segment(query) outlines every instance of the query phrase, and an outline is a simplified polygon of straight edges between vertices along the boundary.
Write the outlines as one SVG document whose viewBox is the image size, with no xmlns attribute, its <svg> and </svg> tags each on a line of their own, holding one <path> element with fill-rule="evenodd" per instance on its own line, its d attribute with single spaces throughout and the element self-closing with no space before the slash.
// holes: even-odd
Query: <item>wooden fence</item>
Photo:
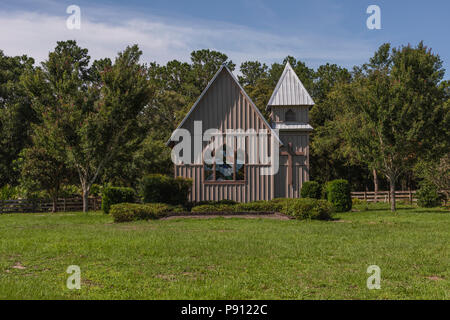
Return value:
<svg viewBox="0 0 450 320">
<path fill-rule="evenodd" d="M 412 204 L 412 203 L 417 201 L 416 195 L 416 191 L 395 191 L 395 199 L 398 200 L 407 201 Z M 375 202 L 375 192 L 363 191 L 365 192 L 352 192 L 351 194 L 352 198 L 368 201 L 366 202 Z M 387 191 L 377 191 L 377 202 L 390 202 L 391 196 L 391 192 Z"/>
<path fill-rule="evenodd" d="M 13 213 L 36 212 L 51 212 L 53 207 L 53 203 L 49 200 L 27 199 L 19 199 L 17 200 L 0 200 L 0 214 L 5 213 Z M 58 199 L 56 207 L 56 212 L 77 211 L 83 211 L 83 202 L 81 197 L 77 197 L 75 198 L 64 198 Z M 88 202 L 89 210 L 100 210 L 101 206 L 101 197 L 91 197 Z"/>
</svg>

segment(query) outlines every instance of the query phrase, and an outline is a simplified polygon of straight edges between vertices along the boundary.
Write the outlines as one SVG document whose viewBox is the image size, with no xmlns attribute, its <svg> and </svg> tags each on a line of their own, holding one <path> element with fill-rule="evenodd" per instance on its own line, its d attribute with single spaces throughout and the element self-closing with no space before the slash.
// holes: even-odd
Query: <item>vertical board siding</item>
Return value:
<svg viewBox="0 0 450 320">
<path fill-rule="evenodd" d="M 257 113 L 229 73 L 224 69 L 211 85 L 189 117 L 181 128 L 187 129 L 193 137 L 194 129 L 194 121 L 202 121 L 202 132 L 212 128 L 219 129 L 222 133 L 227 129 L 240 129 L 244 130 L 255 129 L 257 132 L 262 129 L 269 129 L 264 121 Z M 203 165 L 175 165 L 175 175 L 193 179 L 193 184 L 190 196 L 190 201 L 220 200 L 228 199 L 240 202 L 246 202 L 258 200 L 270 200 L 273 196 L 273 185 L 274 181 L 271 176 L 261 176 L 260 169 L 265 166 L 257 162 L 250 164 L 246 163 L 246 182 L 237 184 L 209 184 L 203 182 Z M 250 145 L 247 137 L 245 144 L 247 154 Z M 191 161 L 194 161 L 194 155 L 191 153 Z M 203 147 L 207 146 L 207 142 L 203 142 Z"/>
</svg>

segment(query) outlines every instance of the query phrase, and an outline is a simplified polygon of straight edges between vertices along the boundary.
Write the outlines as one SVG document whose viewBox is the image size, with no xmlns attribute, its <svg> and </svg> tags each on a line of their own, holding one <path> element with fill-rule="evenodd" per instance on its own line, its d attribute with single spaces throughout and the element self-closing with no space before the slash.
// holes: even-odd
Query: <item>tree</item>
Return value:
<svg viewBox="0 0 450 320">
<path fill-rule="evenodd" d="M 171 160 L 171 150 L 165 144 L 166 139 L 164 141 L 154 137 L 152 131 L 142 142 L 138 149 L 131 154 L 127 153 L 122 153 L 116 157 L 116 161 L 115 161 L 109 165 L 107 170 L 105 170 L 102 176 L 102 180 L 106 182 L 111 183 L 116 186 L 124 186 L 137 188 L 139 179 L 148 174 L 171 174 L 173 169 L 173 164 Z"/>
<path fill-rule="evenodd" d="M 192 69 L 196 78 L 196 86 L 202 91 L 205 89 L 209 82 L 220 67 L 224 64 L 233 72 L 235 68 L 235 64 L 230 60 L 229 62 L 227 55 L 223 53 L 217 51 L 206 49 L 195 51 L 191 52 Z"/>
<path fill-rule="evenodd" d="M 238 80 L 243 87 L 255 86 L 259 80 L 267 77 L 268 68 L 266 64 L 262 64 L 258 61 L 246 61 L 241 64 L 240 69 L 242 75 L 238 76 Z"/>
<path fill-rule="evenodd" d="M 141 52 L 136 45 L 127 48 L 117 56 L 113 64 L 94 62 L 90 68 L 88 51 L 79 47 L 75 41 L 58 42 L 55 49 L 34 75 L 29 75 L 25 82 L 29 92 L 33 97 L 33 107 L 41 116 L 42 124 L 58 137 L 67 155 L 67 162 L 77 170 L 83 195 L 83 212 L 87 211 L 90 188 L 102 172 L 119 153 L 135 151 L 142 140 L 142 133 L 137 118 L 151 98 L 152 93 L 145 66 L 139 64 Z"/>
<path fill-rule="evenodd" d="M 369 165 L 379 166 L 389 182 L 391 195 L 395 195 L 397 179 L 402 172 L 411 168 L 417 162 L 418 156 L 423 152 L 427 153 L 441 146 L 441 140 L 445 135 L 445 127 L 442 121 L 446 116 L 444 105 L 445 92 L 441 89 L 440 84 L 444 74 L 440 57 L 434 54 L 421 43 L 416 48 L 406 46 L 390 51 L 390 45 L 382 45 L 371 61 L 370 65 L 365 66 L 364 75 L 357 79 L 356 86 L 350 96 L 357 102 L 349 105 L 349 116 L 359 116 L 364 126 L 364 132 L 371 132 L 370 146 L 367 139 L 360 139 L 362 134 L 360 128 L 356 126 L 348 127 L 346 136 L 351 144 L 367 155 Z M 395 197 L 391 196 L 391 210 L 395 212 Z"/>
<path fill-rule="evenodd" d="M 446 200 L 450 199 L 450 153 L 449 153 L 434 161 L 432 160 L 423 160 L 419 161 L 415 168 L 415 172 L 418 177 L 422 179 L 426 184 L 430 184 L 434 186 L 439 192 L 443 192 L 445 194 Z"/>
<path fill-rule="evenodd" d="M 18 183 L 19 173 L 15 169 L 13 163 L 18 157 L 22 149 L 30 144 L 31 124 L 36 121 L 36 117 L 31 107 L 30 102 L 20 81 L 20 77 L 25 73 L 33 70 L 34 59 L 25 56 L 7 57 L 0 49 L 0 186 L 7 184 L 14 185 Z"/>
<path fill-rule="evenodd" d="M 52 133 L 42 127 L 36 127 L 33 137 L 33 145 L 22 150 L 17 164 L 20 169 L 21 175 L 21 184 L 30 192 L 45 190 L 52 200 L 53 205 L 52 212 L 56 212 L 57 200 L 60 194 L 63 184 L 68 183 L 74 180 L 74 172 L 68 167 L 67 163 L 65 150 L 58 141 L 58 137 L 52 137 Z"/>
</svg>

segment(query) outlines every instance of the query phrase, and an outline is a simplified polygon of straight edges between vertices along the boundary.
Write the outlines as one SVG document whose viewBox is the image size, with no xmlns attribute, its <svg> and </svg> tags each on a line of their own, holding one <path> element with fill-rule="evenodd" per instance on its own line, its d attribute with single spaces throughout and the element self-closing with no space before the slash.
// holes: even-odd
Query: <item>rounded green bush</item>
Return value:
<svg viewBox="0 0 450 320">
<path fill-rule="evenodd" d="M 302 198 L 298 199 L 290 199 L 286 204 L 282 210 L 282 213 L 296 218 L 297 219 L 312 219 L 327 220 L 331 219 L 333 214 L 334 208 L 332 204 L 325 200 L 320 200 L 309 198 Z"/>
<path fill-rule="evenodd" d="M 161 203 L 135 204 L 137 203 L 119 203 L 111 206 L 111 215 L 113 216 L 114 222 L 127 222 L 139 220 L 159 219 L 166 216 L 170 213 L 175 212 L 181 212 L 182 208 L 179 206 L 172 206 L 167 204 Z"/>
<path fill-rule="evenodd" d="M 275 202 L 260 200 L 262 201 L 257 201 L 246 203 L 240 203 L 236 205 L 236 211 L 241 212 L 279 212 L 283 206 L 283 205 L 284 204 Z"/>
<path fill-rule="evenodd" d="M 343 179 L 334 180 L 327 183 L 327 187 L 326 192 L 328 201 L 333 204 L 337 212 L 343 212 L 350 211 L 352 207 L 352 202 L 350 188 L 348 181 Z"/>
<path fill-rule="evenodd" d="M 440 206 L 441 204 L 441 198 L 438 192 L 438 189 L 433 185 L 429 183 L 423 183 L 420 187 L 416 194 L 418 201 L 418 206 L 427 208 Z"/>
<path fill-rule="evenodd" d="M 122 187 L 105 187 L 102 191 L 102 204 L 101 206 L 104 213 L 107 214 L 109 213 L 111 205 L 121 203 L 131 203 L 135 201 L 135 192 L 132 188 Z"/>
<path fill-rule="evenodd" d="M 139 191 L 144 203 L 165 203 L 175 205 L 187 205 L 188 197 L 192 184 L 192 180 L 179 177 L 175 178 L 159 174 L 152 174 L 141 178 Z"/>
<path fill-rule="evenodd" d="M 309 198 L 320 199 L 322 195 L 322 191 L 321 186 L 318 182 L 314 181 L 308 181 L 303 183 L 301 190 L 301 197 L 304 198 Z"/>
</svg>

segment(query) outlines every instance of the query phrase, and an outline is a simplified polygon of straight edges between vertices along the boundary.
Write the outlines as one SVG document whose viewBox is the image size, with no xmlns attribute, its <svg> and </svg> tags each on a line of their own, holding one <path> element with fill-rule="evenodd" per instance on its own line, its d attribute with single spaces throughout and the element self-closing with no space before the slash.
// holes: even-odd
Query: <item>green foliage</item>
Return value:
<svg viewBox="0 0 450 320">
<path fill-rule="evenodd" d="M 282 206 L 283 208 L 283 203 L 268 201 L 260 200 L 262 201 L 257 201 L 246 203 L 240 203 L 236 205 L 236 211 L 249 212 L 281 212 Z"/>
<path fill-rule="evenodd" d="M 127 222 L 139 220 L 159 219 L 165 216 L 170 213 L 175 212 L 181 212 L 183 208 L 169 205 L 168 204 L 158 203 L 139 204 L 133 203 L 123 203 L 112 205 L 110 211 L 115 223 L 122 222 Z"/>
<path fill-rule="evenodd" d="M 4 186 L 0 188 L 0 200 L 4 200 L 15 199 L 18 197 L 19 192 L 18 187 L 14 187 L 9 185 L 4 185 Z"/>
<path fill-rule="evenodd" d="M 165 203 L 175 205 L 184 205 L 187 203 L 190 190 L 192 186 L 192 179 L 184 179 L 180 177 L 174 178 L 160 174 L 152 174 L 141 178 L 139 191 L 144 203 Z"/>
<path fill-rule="evenodd" d="M 327 220 L 331 219 L 334 211 L 334 208 L 332 204 L 325 200 L 320 200 L 309 198 L 302 198 L 298 199 L 290 199 L 283 208 L 281 212 L 285 214 L 296 218 L 297 219 L 312 219 Z"/>
<path fill-rule="evenodd" d="M 213 203 L 194 206 L 191 211 L 192 212 L 262 212 L 279 212 L 298 219 L 315 219 L 326 220 L 331 219 L 334 209 L 332 204 L 325 200 L 320 200 L 308 198 L 294 199 L 282 198 L 278 198 L 270 201 L 258 201 L 246 203 L 225 204 L 221 203 Z"/>
<path fill-rule="evenodd" d="M 203 203 L 199 203 L 190 210 L 193 212 L 279 212 L 283 206 L 282 203 L 267 201 L 257 201 L 245 203 L 237 203 L 233 201 L 227 200 L 223 200 L 215 202 L 211 201 Z"/>
<path fill-rule="evenodd" d="M 127 48 L 119 53 L 113 64 L 107 58 L 91 64 L 87 49 L 80 48 L 75 41 L 59 41 L 55 49 L 35 72 L 26 76 L 24 82 L 31 99 L 33 108 L 40 117 L 40 126 L 53 136 L 58 137 L 57 141 L 63 147 L 69 164 L 77 170 L 81 187 L 83 191 L 84 210 L 87 210 L 87 199 L 91 186 L 98 178 L 102 171 L 121 155 L 134 152 L 145 137 L 145 132 L 138 122 L 138 118 L 153 95 L 153 90 L 148 79 L 146 66 L 138 62 L 142 53 L 136 45 Z"/>
<path fill-rule="evenodd" d="M 434 158 L 426 160 L 421 160 L 416 166 L 414 171 L 417 176 L 422 179 L 425 184 L 429 186 L 433 185 L 437 191 L 438 190 L 443 193 L 443 195 L 447 201 L 450 199 L 450 152 L 440 157 Z M 450 108 L 448 113 L 450 115 Z"/>
<path fill-rule="evenodd" d="M 92 184 L 92 185 L 90 189 L 90 193 L 91 195 L 96 197 L 101 196 L 103 188 L 101 185 L 96 184 Z"/>
<path fill-rule="evenodd" d="M 104 213 L 108 214 L 112 205 L 122 203 L 130 203 L 134 202 L 135 198 L 135 192 L 132 188 L 120 187 L 105 187 L 102 191 L 102 204 L 101 206 Z"/>
<path fill-rule="evenodd" d="M 30 102 L 20 79 L 25 74 L 33 71 L 34 60 L 26 56 L 18 56 L 12 57 L 6 56 L 0 49 L 0 187 L 6 184 L 17 185 L 20 173 L 15 166 L 14 162 L 23 148 L 29 146 L 31 142 L 30 137 L 32 123 L 37 121 L 35 113 L 31 107 Z"/>
<path fill-rule="evenodd" d="M 74 173 L 66 164 L 66 160 L 64 152 L 60 148 L 55 148 L 53 144 L 47 141 L 43 142 L 44 136 L 39 136 L 38 133 L 41 130 L 36 129 L 36 136 L 33 138 L 34 142 L 34 146 L 23 149 L 17 162 L 17 167 L 20 168 L 21 176 L 21 185 L 29 193 L 37 193 L 44 191 L 53 200 L 53 211 L 56 210 L 56 202 L 58 197 L 65 196 L 63 189 L 63 185 L 73 181 Z"/>
<path fill-rule="evenodd" d="M 301 191 L 301 197 L 304 198 L 309 198 L 320 199 L 322 195 L 322 188 L 320 184 L 318 182 L 314 181 L 308 181 L 303 183 Z"/>
<path fill-rule="evenodd" d="M 236 205 L 232 204 L 222 204 L 219 203 L 215 204 L 206 204 L 194 206 L 191 210 L 191 212 L 235 212 L 236 210 Z"/>
<path fill-rule="evenodd" d="M 81 196 L 82 193 L 80 187 L 77 185 L 71 185 L 73 184 L 68 185 L 64 184 L 66 185 L 62 185 L 59 193 L 59 197 L 66 198 L 77 197 Z"/>
<path fill-rule="evenodd" d="M 351 195 L 350 186 L 347 180 L 341 179 L 337 179 L 339 180 L 334 180 L 329 182 L 326 186 L 327 198 L 329 202 L 333 204 L 337 212 L 343 212 L 350 211 L 352 207 L 352 202 Z"/>
<path fill-rule="evenodd" d="M 203 89 L 207 86 L 209 82 L 220 67 L 224 63 L 232 72 L 236 65 L 231 61 L 229 61 L 227 55 L 223 53 L 217 51 L 206 49 L 201 50 L 193 51 L 191 54 L 191 58 L 193 71 L 196 77 L 197 86 Z"/>
<path fill-rule="evenodd" d="M 426 182 L 421 184 L 420 189 L 417 191 L 416 195 L 418 200 L 418 206 L 428 208 L 440 206 L 442 202 L 442 199 L 435 185 Z"/>
</svg>

